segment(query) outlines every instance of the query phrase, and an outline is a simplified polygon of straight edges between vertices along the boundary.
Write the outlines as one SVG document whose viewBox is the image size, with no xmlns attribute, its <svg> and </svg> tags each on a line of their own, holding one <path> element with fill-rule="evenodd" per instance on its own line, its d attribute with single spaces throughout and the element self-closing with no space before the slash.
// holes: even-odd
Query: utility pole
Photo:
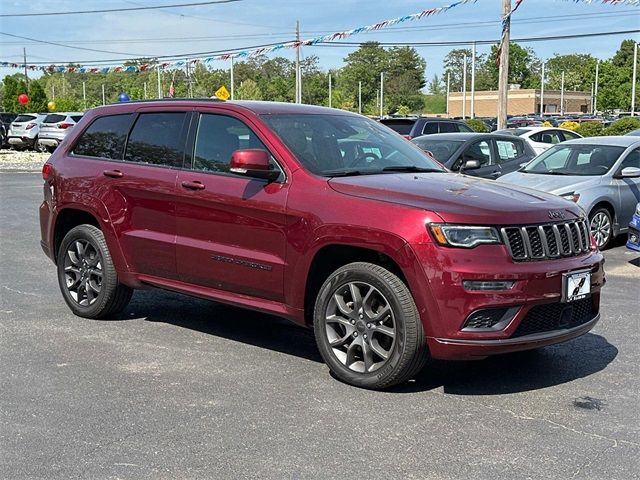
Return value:
<svg viewBox="0 0 640 480">
<path fill-rule="evenodd" d="M 560 103 L 561 103 L 560 107 L 560 111 L 563 116 L 564 114 L 564 103 L 565 77 L 565 73 L 566 72 L 562 71 L 561 76 L 561 98 Z"/>
<path fill-rule="evenodd" d="M 29 82 L 27 65 L 26 56 L 26 48 L 23 48 L 24 69 L 25 77 L 26 88 L 28 91 Z"/>
<path fill-rule="evenodd" d="M 632 87 L 631 110 L 631 116 L 635 116 L 635 105 L 636 89 L 637 67 L 638 43 L 639 42 L 634 42 L 633 66 L 632 75 Z"/>
<path fill-rule="evenodd" d="M 384 72 L 381 72 L 380 77 L 380 118 L 384 117 L 383 116 L 384 108 L 383 109 L 384 103 Z"/>
<path fill-rule="evenodd" d="M 599 70 L 599 59 L 598 59 L 596 64 L 595 79 L 594 95 L 593 108 L 593 114 L 595 115 L 597 111 L 597 100 L 598 90 Z"/>
<path fill-rule="evenodd" d="M 147 82 L 145 81 L 143 85 L 144 95 L 144 99 L 146 100 L 148 95 L 147 94 Z"/>
<path fill-rule="evenodd" d="M 511 5 L 511 0 L 502 0 L 502 20 L 503 24 L 499 60 L 499 90 L 498 99 L 497 122 L 497 129 L 503 129 L 506 127 L 508 106 L 508 82 L 509 60 L 510 23 Z"/>
<path fill-rule="evenodd" d="M 231 100 L 235 100 L 234 93 L 234 58 L 232 55 L 230 58 L 230 90 Z"/>
<path fill-rule="evenodd" d="M 103 83 L 102 86 L 102 100 L 103 106 L 106 105 L 105 89 L 105 85 Z"/>
<path fill-rule="evenodd" d="M 328 78 L 329 96 L 329 108 L 332 108 L 332 77 L 331 73 L 329 73 Z"/>
<path fill-rule="evenodd" d="M 466 117 L 466 94 L 467 88 L 466 90 L 467 78 L 467 58 L 466 53 L 463 62 L 463 71 L 462 102 L 462 113 L 463 121 Z"/>
<path fill-rule="evenodd" d="M 83 109 L 86 110 L 86 83 L 84 80 L 82 83 L 83 101 Z M 146 82 L 145 84 L 145 99 L 146 97 Z"/>
<path fill-rule="evenodd" d="M 187 79 L 188 87 L 188 92 L 189 98 L 192 98 L 192 88 L 191 75 L 190 70 L 189 59 L 185 59 L 185 66 Z"/>
<path fill-rule="evenodd" d="M 358 113 L 361 114 L 362 112 L 362 83 L 360 80 L 358 83 Z"/>
<path fill-rule="evenodd" d="M 447 72 L 446 94 L 446 110 L 447 118 L 451 117 L 450 116 L 449 105 L 450 85 L 450 72 Z"/>
<path fill-rule="evenodd" d="M 302 103 L 301 98 L 301 82 L 300 59 L 300 38 L 299 21 L 296 21 L 296 40 L 297 44 L 296 49 L 296 58 L 295 62 L 296 76 L 296 92 L 295 99 L 296 103 Z"/>
<path fill-rule="evenodd" d="M 55 85 L 52 85 L 52 100 L 55 101 Z"/>
<path fill-rule="evenodd" d="M 474 41 L 472 45 L 472 56 L 471 79 L 471 103 L 470 108 L 471 112 L 470 116 L 472 119 L 475 118 L 475 81 L 476 59 L 476 42 Z"/>
<path fill-rule="evenodd" d="M 544 97 L 545 75 L 545 62 L 542 63 L 541 80 L 540 102 L 540 115 L 544 115 Z"/>
</svg>

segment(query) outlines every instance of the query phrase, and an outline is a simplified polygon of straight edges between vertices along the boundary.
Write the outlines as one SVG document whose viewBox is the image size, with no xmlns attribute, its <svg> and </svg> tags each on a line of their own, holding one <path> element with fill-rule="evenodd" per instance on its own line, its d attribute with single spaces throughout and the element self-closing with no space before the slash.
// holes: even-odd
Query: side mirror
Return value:
<svg viewBox="0 0 640 480">
<path fill-rule="evenodd" d="M 265 150 L 259 149 L 244 149 L 234 151 L 231 158 L 230 167 L 230 172 L 249 177 L 263 179 L 271 182 L 276 180 L 281 173 L 277 170 L 272 169 L 269 159 L 269 155 Z"/>
<path fill-rule="evenodd" d="M 640 168 L 634 167 L 624 167 L 620 172 L 618 176 L 620 178 L 636 178 L 640 177 Z"/>
<path fill-rule="evenodd" d="M 463 158 L 463 163 L 461 167 L 460 171 L 472 170 L 480 168 L 480 161 L 475 159 L 469 159 Z"/>
</svg>

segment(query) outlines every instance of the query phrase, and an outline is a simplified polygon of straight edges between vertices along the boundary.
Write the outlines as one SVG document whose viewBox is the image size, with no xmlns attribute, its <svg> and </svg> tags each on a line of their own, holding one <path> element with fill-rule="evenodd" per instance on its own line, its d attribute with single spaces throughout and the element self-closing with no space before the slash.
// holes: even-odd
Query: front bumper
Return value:
<svg viewBox="0 0 640 480">
<path fill-rule="evenodd" d="M 630 224 L 629 225 L 628 236 L 628 240 L 625 247 L 635 251 L 640 251 L 640 216 L 634 215 Z"/>
<path fill-rule="evenodd" d="M 491 355 L 535 348 L 565 341 L 585 333 L 595 325 L 599 318 L 600 290 L 605 282 L 602 255 L 598 252 L 590 252 L 581 256 L 530 262 L 513 262 L 503 245 L 488 245 L 469 250 L 439 247 L 432 244 L 412 245 L 421 263 L 429 288 L 429 295 L 423 295 L 421 315 L 431 353 L 434 358 L 449 359 L 462 359 L 481 358 Z M 562 303 L 563 273 L 585 271 L 591 272 L 590 296 L 580 302 Z M 495 325 L 500 328 L 469 328 L 467 320 L 477 313 L 496 309 L 509 312 L 508 316 Z M 513 287 L 507 290 L 469 291 L 462 286 L 464 281 L 513 281 Z"/>
</svg>

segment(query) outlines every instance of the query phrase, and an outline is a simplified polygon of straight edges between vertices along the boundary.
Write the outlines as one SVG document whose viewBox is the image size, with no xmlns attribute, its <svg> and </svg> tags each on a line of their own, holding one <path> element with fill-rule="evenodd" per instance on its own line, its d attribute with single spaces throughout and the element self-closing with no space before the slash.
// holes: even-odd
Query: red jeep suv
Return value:
<svg viewBox="0 0 640 480">
<path fill-rule="evenodd" d="M 604 283 L 603 258 L 593 245 L 583 212 L 573 203 L 551 195 L 448 172 L 432 158 L 388 128 L 359 115 L 327 108 L 267 102 L 225 102 L 210 100 L 165 100 L 111 105 L 89 111 L 43 167 L 44 200 L 40 208 L 42 247 L 56 265 L 62 296 L 75 314 L 87 318 L 107 317 L 125 308 L 135 288 L 160 288 L 278 315 L 314 329 L 318 348 L 331 371 L 343 381 L 365 388 L 383 388 L 408 380 L 420 370 L 429 356 L 441 359 L 469 359 L 544 346 L 572 339 L 589 331 L 599 319 L 600 290 Z"/>
</svg>

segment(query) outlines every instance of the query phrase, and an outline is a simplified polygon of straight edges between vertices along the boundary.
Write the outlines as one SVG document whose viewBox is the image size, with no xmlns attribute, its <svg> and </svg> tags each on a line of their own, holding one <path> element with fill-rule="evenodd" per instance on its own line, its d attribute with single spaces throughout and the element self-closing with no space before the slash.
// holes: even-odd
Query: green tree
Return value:
<svg viewBox="0 0 640 480">
<path fill-rule="evenodd" d="M 243 100 L 262 100 L 262 93 L 257 83 L 254 80 L 248 79 L 242 82 L 240 86 L 237 90 L 237 98 Z"/>
<path fill-rule="evenodd" d="M 624 40 L 615 55 L 609 60 L 600 63 L 600 67 L 599 86 L 597 104 L 599 110 L 612 110 L 619 109 L 625 111 L 629 111 L 631 106 L 632 79 L 633 59 L 633 40 Z M 639 105 L 640 95 L 640 89 L 636 89 L 636 105 Z"/>
<path fill-rule="evenodd" d="M 578 54 L 560 55 L 556 54 L 546 62 L 546 80 L 545 87 L 554 90 L 560 90 L 562 82 L 562 72 L 565 72 L 565 90 L 570 91 L 590 91 L 593 81 L 594 83 L 596 59 L 589 54 Z"/>
<path fill-rule="evenodd" d="M 511 84 L 518 84 L 523 88 L 538 88 L 540 85 L 540 75 L 539 75 L 541 64 L 532 49 L 528 48 L 524 48 L 515 43 L 510 43 L 509 50 L 509 63 L 508 82 Z M 499 49 L 498 45 L 493 45 L 491 49 L 489 56 L 479 69 L 477 80 L 476 88 L 480 90 L 496 90 L 498 87 L 499 68 L 498 63 Z"/>
<path fill-rule="evenodd" d="M 463 87 L 464 57 L 467 57 L 467 88 L 470 88 L 471 68 L 471 49 L 453 49 L 445 56 L 443 64 L 444 68 L 443 78 L 449 77 L 451 91 L 462 91 Z"/>
<path fill-rule="evenodd" d="M 362 101 L 366 108 L 375 105 L 380 86 L 380 73 L 388 69 L 389 61 L 388 52 L 376 42 L 364 42 L 359 49 L 351 53 L 344 59 L 345 65 L 338 74 L 336 80 L 336 91 L 333 95 L 340 99 L 333 102 L 338 108 L 353 109 L 352 105 L 357 105 L 358 89 L 358 83 L 362 81 Z"/>
<path fill-rule="evenodd" d="M 12 76 L 7 75 L 3 80 L 4 89 L 3 102 L 3 110 L 9 112 L 17 112 L 22 111 L 22 106 L 18 102 L 17 97 L 22 93 L 24 93 L 24 84 L 19 81 L 15 76 L 11 75 Z"/>
<path fill-rule="evenodd" d="M 432 79 L 428 85 L 428 90 L 429 94 L 436 95 L 441 95 L 446 93 L 446 86 L 440 77 L 435 73 Z"/>
<path fill-rule="evenodd" d="M 30 111 L 37 112 L 46 112 L 48 100 L 44 90 L 41 84 L 38 80 L 31 80 L 29 83 L 28 94 L 29 98 L 29 102 L 28 106 Z"/>
<path fill-rule="evenodd" d="M 425 76 L 426 62 L 417 52 L 414 48 L 408 47 L 393 47 L 388 52 L 388 68 L 385 81 L 385 105 L 388 101 L 388 107 L 389 111 L 396 111 L 401 105 L 405 105 L 412 111 L 421 111 L 424 105 L 424 99 L 421 90 L 426 85 Z"/>
</svg>

